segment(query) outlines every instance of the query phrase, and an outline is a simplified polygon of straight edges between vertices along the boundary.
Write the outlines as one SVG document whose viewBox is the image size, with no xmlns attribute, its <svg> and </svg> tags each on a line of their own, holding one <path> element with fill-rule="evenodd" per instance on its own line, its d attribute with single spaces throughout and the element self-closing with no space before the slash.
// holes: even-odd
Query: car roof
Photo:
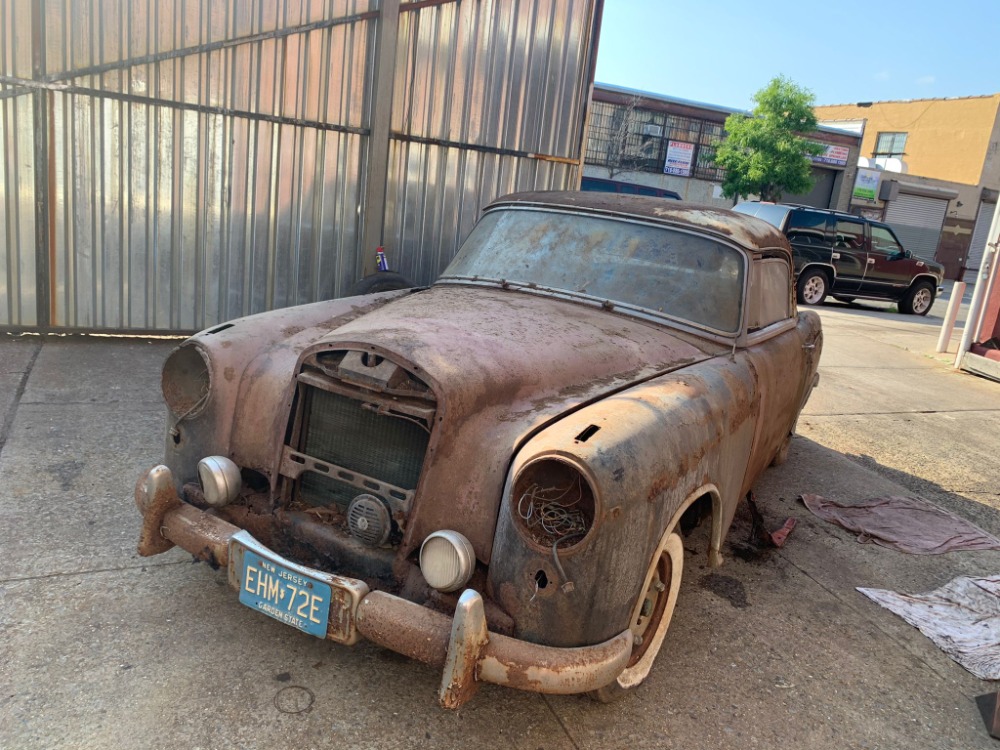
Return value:
<svg viewBox="0 0 1000 750">
<path fill-rule="evenodd" d="M 779 249 L 790 258 L 791 254 L 785 236 L 773 226 L 759 219 L 725 209 L 674 200 L 666 201 L 661 198 L 624 194 L 582 191 L 546 191 L 517 193 L 501 197 L 491 203 L 487 209 L 505 206 L 532 206 L 557 208 L 590 213 L 610 214 L 621 217 L 638 218 L 679 228 L 689 229 L 731 240 L 748 249 Z"/>
<path fill-rule="evenodd" d="M 826 214 L 862 221 L 867 220 L 862 216 L 828 208 L 817 207 L 804 204 L 786 203 L 772 203 L 757 201 L 746 201 L 738 204 L 734 209 L 738 211 L 746 207 L 767 206 L 772 206 L 779 209 L 786 209 L 786 213 L 796 209 Z"/>
</svg>

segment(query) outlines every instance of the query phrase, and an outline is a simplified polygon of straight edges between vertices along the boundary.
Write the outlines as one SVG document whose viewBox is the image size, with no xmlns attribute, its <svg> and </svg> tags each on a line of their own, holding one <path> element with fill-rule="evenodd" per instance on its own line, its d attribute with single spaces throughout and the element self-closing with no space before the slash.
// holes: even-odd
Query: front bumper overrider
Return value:
<svg viewBox="0 0 1000 750">
<path fill-rule="evenodd" d="M 335 575 L 336 596 L 331 604 L 327 639 L 349 645 L 361 637 L 416 660 L 443 670 L 438 702 L 445 708 L 458 708 L 472 697 L 479 683 L 487 682 L 529 691 L 553 694 L 571 694 L 595 690 L 614 681 L 628 663 L 634 641 L 629 629 L 600 644 L 572 649 L 539 645 L 488 631 L 482 596 L 470 588 L 461 593 L 453 618 L 387 592 L 373 591 L 360 580 Z M 170 469 L 160 464 L 141 477 L 136 487 L 135 501 L 144 518 L 138 548 L 139 555 L 152 556 L 178 545 L 199 559 L 227 570 L 230 584 L 239 591 L 243 549 L 259 550 L 295 568 L 296 564 L 266 549 L 245 531 L 212 514 L 180 501 Z"/>
</svg>

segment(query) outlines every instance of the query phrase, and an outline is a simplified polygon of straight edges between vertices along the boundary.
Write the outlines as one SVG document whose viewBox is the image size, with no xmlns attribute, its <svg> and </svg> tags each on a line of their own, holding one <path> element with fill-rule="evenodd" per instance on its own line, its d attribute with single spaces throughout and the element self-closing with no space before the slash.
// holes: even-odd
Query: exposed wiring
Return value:
<svg viewBox="0 0 1000 750">
<path fill-rule="evenodd" d="M 206 389 L 199 399 L 187 410 L 175 420 L 168 433 L 175 439 L 179 436 L 179 432 L 178 428 L 181 422 L 185 420 L 192 414 L 202 408 L 207 401 L 210 393 L 210 389 Z"/>
<path fill-rule="evenodd" d="M 544 488 L 536 484 L 531 484 L 519 499 L 517 509 L 519 515 L 529 530 L 534 531 L 540 529 L 547 538 L 555 538 L 557 544 L 587 531 L 587 520 L 581 509 L 573 507 L 580 501 L 582 495 L 581 478 L 577 476 L 577 481 L 564 488 L 552 487 Z M 573 489 L 577 490 L 575 497 L 568 500 L 566 498 Z"/>
<path fill-rule="evenodd" d="M 531 484 L 519 499 L 517 509 L 518 514 L 528 530 L 536 535 L 536 541 L 540 529 L 546 539 L 552 538 L 552 556 L 560 577 L 565 582 L 561 589 L 566 593 L 572 592 L 575 587 L 573 582 L 569 580 L 560 560 L 558 551 L 559 545 L 578 537 L 584 536 L 588 530 L 587 517 L 580 508 L 575 507 L 582 497 L 582 479 L 578 475 L 575 483 L 572 482 L 564 488 L 556 487 L 543 488 L 537 484 Z M 536 580 L 536 589 L 531 600 L 537 596 L 539 586 Z M 570 493 L 575 489 L 575 497 L 570 497 Z"/>
</svg>

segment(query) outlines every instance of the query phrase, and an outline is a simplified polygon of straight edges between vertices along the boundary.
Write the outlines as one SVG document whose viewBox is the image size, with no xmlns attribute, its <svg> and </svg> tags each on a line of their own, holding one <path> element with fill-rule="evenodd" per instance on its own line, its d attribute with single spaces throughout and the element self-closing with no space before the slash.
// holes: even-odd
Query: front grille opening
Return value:
<svg viewBox="0 0 1000 750">
<path fill-rule="evenodd" d="M 310 387 L 306 391 L 305 418 L 300 451 L 311 457 L 406 490 L 416 489 L 429 440 L 429 434 L 423 426 L 412 421 L 390 414 L 380 413 L 364 401 Z"/>
<path fill-rule="evenodd" d="M 318 386 L 302 383 L 298 398 L 302 405 L 296 432 L 299 456 L 289 454 L 293 461 L 308 467 L 294 484 L 290 507 L 304 509 L 326 523 L 348 533 L 347 514 L 352 502 L 366 492 L 385 501 L 391 511 L 392 521 L 388 544 L 395 546 L 401 541 L 410 497 L 417 487 L 429 441 L 430 416 L 424 419 L 392 411 L 393 402 L 362 391 L 350 395 L 326 390 Z"/>
</svg>

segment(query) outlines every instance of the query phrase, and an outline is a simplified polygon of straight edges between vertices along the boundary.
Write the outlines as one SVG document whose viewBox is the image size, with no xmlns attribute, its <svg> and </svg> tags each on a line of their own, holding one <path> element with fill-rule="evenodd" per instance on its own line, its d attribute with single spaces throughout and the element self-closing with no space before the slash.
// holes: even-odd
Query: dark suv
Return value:
<svg viewBox="0 0 1000 750">
<path fill-rule="evenodd" d="M 735 206 L 733 210 L 759 218 L 777 227 L 785 233 L 793 249 L 798 302 L 818 306 L 828 294 L 845 303 L 859 298 L 897 301 L 900 313 L 926 315 L 939 291 L 945 269 L 939 264 L 913 256 L 901 243 L 888 225 L 858 216 L 830 210 L 760 202 L 744 202 Z"/>
</svg>

